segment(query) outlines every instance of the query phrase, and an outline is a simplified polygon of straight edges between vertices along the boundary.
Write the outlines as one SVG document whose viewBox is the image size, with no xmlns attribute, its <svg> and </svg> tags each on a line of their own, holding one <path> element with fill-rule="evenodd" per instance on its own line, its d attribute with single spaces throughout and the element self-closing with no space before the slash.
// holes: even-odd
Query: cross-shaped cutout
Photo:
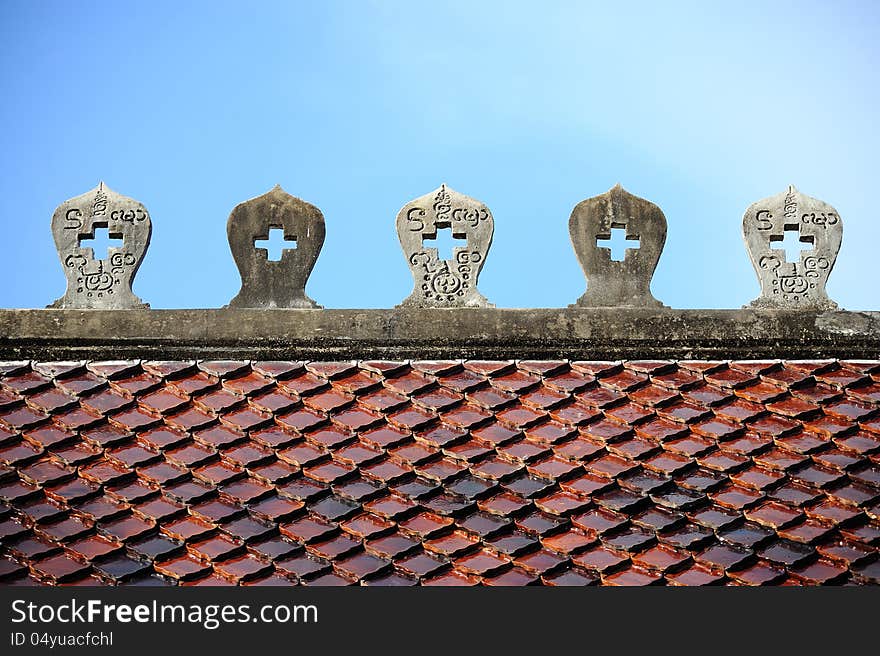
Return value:
<svg viewBox="0 0 880 656">
<path fill-rule="evenodd" d="M 283 253 L 283 251 L 296 249 L 296 237 L 285 237 L 283 229 L 278 227 L 270 227 L 268 239 L 254 240 L 254 247 L 267 250 L 267 261 L 280 261 Z M 293 244 L 289 247 L 285 244 Z"/>
<path fill-rule="evenodd" d="M 457 236 L 450 226 L 443 227 L 437 226 L 435 236 L 431 237 L 423 235 L 422 239 L 424 247 L 432 247 L 437 249 L 439 260 L 454 260 L 453 248 L 465 246 L 467 242 L 466 236 Z M 464 242 L 464 244 L 460 243 L 455 242 Z M 426 242 L 434 242 L 430 244 Z"/>
<path fill-rule="evenodd" d="M 639 237 L 627 237 L 625 228 L 612 227 L 610 231 L 610 237 L 597 237 L 597 246 L 604 249 L 611 251 L 611 261 L 624 261 L 626 250 L 631 249 L 638 249 L 640 245 Z M 601 241 L 611 241 L 607 247 L 598 243 Z M 635 245 L 628 245 L 627 242 L 635 242 Z"/>
<path fill-rule="evenodd" d="M 92 248 L 94 260 L 107 260 L 110 256 L 110 248 L 121 248 L 123 245 L 123 237 L 121 233 L 110 233 L 107 225 L 101 226 L 95 222 L 92 234 L 80 234 L 78 237 L 78 243 L 80 248 Z"/>
<path fill-rule="evenodd" d="M 802 251 L 808 250 L 803 247 L 803 243 L 814 244 L 813 235 L 808 235 L 800 236 L 798 227 L 794 226 L 786 225 L 782 236 L 770 235 L 770 242 L 781 242 L 781 244 L 777 244 L 776 247 L 785 251 L 785 261 L 789 263 L 796 263 L 800 262 L 800 256 Z"/>
</svg>

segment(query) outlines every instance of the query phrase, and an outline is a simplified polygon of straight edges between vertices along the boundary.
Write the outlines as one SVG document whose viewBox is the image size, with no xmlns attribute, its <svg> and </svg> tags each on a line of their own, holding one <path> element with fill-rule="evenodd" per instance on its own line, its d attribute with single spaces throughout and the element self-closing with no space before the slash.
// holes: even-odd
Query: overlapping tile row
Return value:
<svg viewBox="0 0 880 656">
<path fill-rule="evenodd" d="M 443 361 L 383 362 L 0 362 L 0 584 L 365 585 L 752 585 L 877 584 L 880 572 L 880 361 L 710 362 Z"/>
</svg>

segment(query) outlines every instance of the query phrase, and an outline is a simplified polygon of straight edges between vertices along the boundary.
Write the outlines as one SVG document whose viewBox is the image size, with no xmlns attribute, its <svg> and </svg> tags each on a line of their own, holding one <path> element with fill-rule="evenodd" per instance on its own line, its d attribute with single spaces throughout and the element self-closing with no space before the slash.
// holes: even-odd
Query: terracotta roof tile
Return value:
<svg viewBox="0 0 880 656">
<path fill-rule="evenodd" d="M 9 509 L 0 521 L 0 578 L 47 583 L 309 584 L 430 585 L 608 585 L 821 584 L 877 582 L 880 541 L 880 403 L 876 362 L 512 362 L 161 362 L 21 363 L 0 369 L 0 496 Z"/>
</svg>

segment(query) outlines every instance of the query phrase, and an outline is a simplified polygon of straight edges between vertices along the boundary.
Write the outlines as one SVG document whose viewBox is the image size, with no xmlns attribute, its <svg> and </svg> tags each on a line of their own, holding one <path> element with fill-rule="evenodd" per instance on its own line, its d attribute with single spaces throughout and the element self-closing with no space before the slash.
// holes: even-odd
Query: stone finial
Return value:
<svg viewBox="0 0 880 656">
<path fill-rule="evenodd" d="M 842 221 L 836 210 L 826 203 L 802 194 L 792 185 L 785 191 L 749 206 L 743 217 L 743 236 L 753 265 L 761 285 L 761 295 L 751 303 L 752 307 L 815 309 L 825 310 L 837 308 L 837 304 L 827 297 L 825 286 L 841 245 L 842 235 Z M 794 243 L 786 243 L 790 237 Z"/>
<path fill-rule="evenodd" d="M 141 203 L 111 190 L 101 182 L 96 188 L 82 195 L 64 202 L 54 212 L 51 225 L 54 239 L 67 280 L 67 288 L 65 294 L 48 307 L 56 308 L 99 309 L 133 309 L 150 307 L 133 294 L 132 283 L 149 245 L 151 234 L 151 221 L 148 212 Z M 106 253 L 98 252 L 96 243 L 89 244 L 96 238 L 96 230 L 107 230 L 108 240 L 115 240 L 117 244 L 109 244 Z"/>
<path fill-rule="evenodd" d="M 227 233 L 231 250 L 242 280 L 241 290 L 228 304 L 233 308 L 321 308 L 318 304 L 305 294 L 306 283 L 315 265 L 325 239 L 325 226 L 323 214 L 318 208 L 286 192 L 277 185 L 267 193 L 237 205 L 230 214 L 227 224 Z M 283 234 L 284 243 L 279 255 L 270 251 L 269 234 L 274 231 Z"/>
<path fill-rule="evenodd" d="M 443 184 L 440 188 L 406 204 L 397 215 L 396 224 L 398 235 L 414 279 L 414 291 L 401 305 L 417 307 L 493 307 L 477 289 L 477 281 L 492 241 L 495 222 L 488 208 L 481 202 L 452 190 Z M 452 238 L 463 241 L 453 248 L 449 257 L 443 257 L 438 247 L 432 246 L 429 242 L 438 238 L 438 230 L 450 229 Z"/>
<path fill-rule="evenodd" d="M 572 307 L 665 307 L 650 292 L 650 283 L 666 240 L 667 224 L 665 216 L 657 205 L 629 193 L 618 184 L 606 193 L 584 200 L 574 207 L 569 222 L 570 237 L 575 251 L 588 282 L 588 288 Z M 625 240 L 625 251 L 621 253 L 611 241 L 616 230 Z"/>
</svg>

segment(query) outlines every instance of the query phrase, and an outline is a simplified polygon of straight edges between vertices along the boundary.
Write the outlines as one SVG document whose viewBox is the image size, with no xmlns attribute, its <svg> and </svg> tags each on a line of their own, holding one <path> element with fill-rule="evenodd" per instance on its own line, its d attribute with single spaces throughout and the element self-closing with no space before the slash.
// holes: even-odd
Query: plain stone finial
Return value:
<svg viewBox="0 0 880 656">
<path fill-rule="evenodd" d="M 650 292 L 650 283 L 666 240 L 667 228 L 666 218 L 658 206 L 628 192 L 618 183 L 608 192 L 581 202 L 574 207 L 569 222 L 570 238 L 588 283 L 587 290 L 574 305 L 580 307 L 665 307 Z M 610 242 L 613 230 L 622 231 L 626 246 L 623 257 L 615 259 Z"/>
<path fill-rule="evenodd" d="M 67 280 L 67 288 L 65 294 L 48 307 L 91 309 L 134 309 L 150 307 L 133 294 L 132 283 L 149 245 L 151 234 L 151 220 L 148 212 L 141 203 L 111 190 L 101 181 L 93 190 L 63 203 L 54 211 L 51 224 L 54 239 Z M 109 238 L 121 243 L 109 247 L 106 253 L 98 252 L 86 243 L 95 238 L 95 229 L 107 229 Z"/>
<path fill-rule="evenodd" d="M 410 296 L 402 302 L 401 306 L 451 308 L 458 307 L 493 307 L 477 289 L 478 278 L 491 244 L 494 230 L 494 220 L 488 208 L 481 202 L 452 190 L 444 183 L 437 189 L 406 204 L 397 215 L 396 226 L 399 239 L 414 279 L 414 289 Z M 450 258 L 444 258 L 439 249 L 426 242 L 437 239 L 438 230 L 450 229 L 454 239 L 461 243 L 453 249 Z"/>
<path fill-rule="evenodd" d="M 230 308 L 321 308 L 318 304 L 305 294 L 305 286 L 319 256 L 325 237 L 325 224 L 323 215 L 318 208 L 289 194 L 276 184 L 269 192 L 240 204 L 233 209 L 227 221 L 227 233 L 231 251 L 242 280 L 241 290 L 229 303 Z M 259 241 L 268 240 L 272 229 L 283 231 L 285 246 L 278 261 L 270 259 L 268 248 L 260 247 Z"/>
<path fill-rule="evenodd" d="M 826 295 L 826 283 L 837 257 L 842 241 L 842 219 L 834 208 L 823 201 L 802 194 L 792 184 L 787 190 L 753 204 L 746 211 L 743 218 L 743 235 L 749 255 L 761 285 L 761 295 L 751 303 L 752 307 L 829 310 L 837 308 L 837 304 Z M 790 255 L 781 247 L 788 232 L 801 248 L 797 255 Z"/>
</svg>

